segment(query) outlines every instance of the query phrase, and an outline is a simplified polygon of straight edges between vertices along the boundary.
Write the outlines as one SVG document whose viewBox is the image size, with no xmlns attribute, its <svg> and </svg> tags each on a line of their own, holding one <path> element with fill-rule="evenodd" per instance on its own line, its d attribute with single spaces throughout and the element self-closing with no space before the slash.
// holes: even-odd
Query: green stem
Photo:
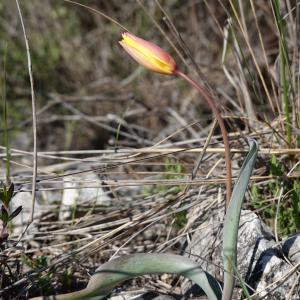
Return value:
<svg viewBox="0 0 300 300">
<path fill-rule="evenodd" d="M 289 110 L 290 105 L 288 89 L 288 84 L 286 76 L 286 60 L 283 52 L 284 52 L 283 46 L 281 46 L 280 49 L 281 49 L 280 53 L 281 61 L 281 68 L 282 78 L 283 88 L 284 108 L 284 112 L 286 120 L 286 126 L 285 124 L 286 129 L 287 139 L 289 146 L 291 146 L 292 140 L 292 130 L 291 125 L 290 108 Z"/>
<path fill-rule="evenodd" d="M 223 139 L 225 151 L 226 174 L 226 207 L 228 207 L 229 201 L 230 203 L 232 184 L 231 160 L 230 155 L 230 149 L 228 137 L 228 133 L 225 126 L 223 119 L 214 101 L 205 88 L 185 74 L 180 71 L 181 70 L 176 70 L 174 73 L 182 78 L 195 88 L 197 89 L 197 90 L 210 107 L 215 115 L 220 127 Z"/>
<path fill-rule="evenodd" d="M 10 184 L 10 150 L 9 146 L 8 125 L 8 111 L 6 93 L 6 68 L 7 48 L 7 44 L 6 42 L 4 49 L 3 71 L 2 90 L 3 109 L 4 135 L 4 139 L 3 141 L 6 148 L 6 185 L 9 186 Z"/>
<path fill-rule="evenodd" d="M 291 147 L 292 141 L 292 132 L 291 119 L 290 104 L 289 89 L 293 90 L 289 83 L 291 82 L 291 73 L 289 69 L 289 64 L 288 49 L 286 40 L 285 35 L 286 37 L 285 21 L 281 14 L 280 9 L 280 1 L 275 0 L 272 2 L 273 6 L 275 17 L 277 23 L 279 34 L 279 47 L 280 51 L 281 69 L 281 78 L 283 89 L 283 107 L 285 118 L 285 127 L 287 138 L 288 145 Z"/>
</svg>

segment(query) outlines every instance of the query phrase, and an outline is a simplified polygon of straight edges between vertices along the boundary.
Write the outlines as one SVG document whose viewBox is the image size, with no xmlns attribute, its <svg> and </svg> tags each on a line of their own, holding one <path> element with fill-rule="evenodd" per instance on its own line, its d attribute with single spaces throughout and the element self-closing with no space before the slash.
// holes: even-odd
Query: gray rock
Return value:
<svg viewBox="0 0 300 300">
<path fill-rule="evenodd" d="M 292 263 L 296 264 L 300 263 L 300 234 L 296 235 L 295 235 L 289 238 L 284 242 L 282 246 L 282 250 L 285 255 Z"/>
<path fill-rule="evenodd" d="M 298 282 L 298 287 L 296 286 L 294 290 L 288 299 L 299 299 L 300 292 L 298 278 L 297 274 L 292 272 L 293 267 L 289 264 L 283 259 L 281 251 L 272 248 L 265 251 L 262 254 L 255 267 L 247 283 L 255 290 L 255 294 L 258 299 L 267 296 L 267 299 L 279 299 L 277 300 L 286 299 L 287 294 L 291 291 L 294 284 Z"/>
<path fill-rule="evenodd" d="M 269 299 L 284 299 L 297 280 L 297 274 L 293 273 L 288 277 L 287 275 L 293 271 L 293 266 L 287 263 L 283 257 L 281 247 L 276 244 L 271 231 L 259 218 L 254 212 L 243 210 L 241 214 L 237 248 L 238 248 L 237 268 L 240 276 L 252 289 L 252 293 L 255 293 L 259 298 L 268 295 Z M 222 239 L 222 229 L 220 225 L 222 222 L 219 218 L 219 212 L 213 215 L 212 219 L 201 224 L 198 229 L 193 235 L 189 244 L 186 249 L 185 255 L 198 262 L 207 271 L 221 281 L 223 276 Z M 283 244 L 283 249 L 286 253 L 286 256 L 294 260 L 292 262 L 299 262 L 300 252 L 300 236 L 291 238 Z M 291 299 L 299 299 L 299 284 L 292 290 Z M 196 290 L 191 284 L 186 282 L 184 288 L 187 295 Z M 234 299 L 238 299 L 241 293 L 241 289 L 236 289 Z"/>
<path fill-rule="evenodd" d="M 64 178 L 64 188 L 62 196 L 62 200 L 60 208 L 59 219 L 64 220 L 70 217 L 72 208 L 76 205 L 84 204 L 88 204 L 103 205 L 112 199 L 104 191 L 101 185 L 101 181 L 96 174 L 92 173 L 88 173 L 81 177 L 77 175 L 73 177 L 72 176 L 68 176 Z"/>
<path fill-rule="evenodd" d="M 10 204 L 10 208 L 12 212 L 20 206 L 22 206 L 22 210 L 12 221 L 12 231 L 13 235 L 18 235 L 23 232 L 31 217 L 32 201 L 32 194 L 29 192 L 23 192 L 21 191 L 16 193 L 16 194 L 12 199 Z M 41 212 L 41 207 L 38 201 L 39 200 L 36 200 L 35 205 L 34 216 L 34 220 L 37 221 L 37 219 L 41 216 L 42 210 Z M 28 229 L 31 230 L 35 226 L 32 226 Z M 37 197 L 38 199 L 38 194 Z"/>
<path fill-rule="evenodd" d="M 272 235 L 265 224 L 261 222 L 256 214 L 250 211 L 245 210 L 241 212 L 238 243 L 237 248 L 238 246 L 238 271 L 243 278 L 246 278 L 251 271 L 263 251 L 272 246 L 275 242 L 272 237 Z M 223 275 L 222 240 L 222 229 L 220 225 L 222 223 L 219 219 L 219 213 L 214 215 L 210 220 L 205 222 L 199 226 L 199 230 L 193 234 L 191 242 L 187 247 L 185 256 L 188 256 L 192 259 L 197 261 L 202 267 L 220 280 L 221 280 Z"/>
<path fill-rule="evenodd" d="M 108 299 L 113 300 L 175 300 L 177 299 L 169 295 L 154 292 L 150 292 L 134 296 L 133 297 L 132 293 L 128 293 L 128 295 L 126 292 L 122 294 L 124 295 L 118 296 L 114 296 Z"/>
</svg>

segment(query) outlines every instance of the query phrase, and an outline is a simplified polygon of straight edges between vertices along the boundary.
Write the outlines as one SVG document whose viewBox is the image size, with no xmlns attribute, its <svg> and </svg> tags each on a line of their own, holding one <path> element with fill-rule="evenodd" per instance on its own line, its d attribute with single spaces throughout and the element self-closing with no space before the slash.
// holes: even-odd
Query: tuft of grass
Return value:
<svg viewBox="0 0 300 300">
<path fill-rule="evenodd" d="M 257 185 L 253 185 L 251 189 L 252 200 L 252 204 L 254 208 L 259 210 L 262 216 L 271 227 L 274 227 L 274 221 L 276 216 L 277 206 L 276 201 L 270 201 L 266 198 L 276 199 L 279 195 L 281 188 L 283 188 L 283 195 L 285 195 L 282 202 L 280 202 L 278 220 L 278 229 L 279 235 L 283 237 L 300 231 L 300 219 L 299 215 L 300 203 L 300 186 L 298 178 L 289 178 L 288 180 L 284 180 L 285 171 L 283 165 L 274 154 L 270 161 L 270 175 L 274 176 L 274 179 L 269 182 L 266 188 L 259 188 Z"/>
<path fill-rule="evenodd" d="M 29 267 L 33 273 L 41 270 L 42 269 L 47 268 L 49 265 L 49 257 L 45 255 L 40 256 L 33 258 L 28 257 L 30 256 L 23 255 L 22 260 L 25 266 Z M 46 294 L 48 294 L 52 292 L 52 288 L 51 284 L 52 278 L 53 276 L 51 272 L 47 272 L 49 273 L 43 274 L 44 275 L 38 277 L 35 286 L 37 286 L 41 293 Z"/>
<path fill-rule="evenodd" d="M 289 147 L 293 146 L 292 145 L 292 125 L 291 110 L 291 106 L 290 95 L 292 94 L 293 90 L 292 82 L 291 77 L 290 62 L 287 43 L 286 36 L 287 36 L 286 23 L 284 18 L 281 13 L 281 1 L 277 0 L 272 1 L 275 19 L 279 34 L 279 49 L 281 69 L 280 68 L 281 78 L 281 83 L 283 90 L 283 108 L 285 119 L 285 123 L 286 135 Z"/>
<path fill-rule="evenodd" d="M 187 214 L 187 210 L 185 210 L 175 213 L 175 223 L 176 227 L 180 228 L 178 229 L 184 228 L 188 221 Z"/>
<path fill-rule="evenodd" d="M 164 169 L 164 173 L 163 175 L 159 175 L 155 178 L 157 179 L 168 180 L 173 180 L 180 179 L 184 178 L 183 172 L 184 172 L 183 166 L 180 162 L 179 160 L 175 160 L 175 161 L 169 158 L 165 158 Z M 162 194 L 167 193 L 170 189 L 171 188 L 165 185 L 157 185 L 155 186 L 146 186 L 143 193 L 145 197 L 150 196 L 154 194 Z M 176 186 L 178 187 L 172 187 L 172 191 L 173 193 L 177 193 L 183 190 L 185 188 L 181 186 Z"/>
</svg>

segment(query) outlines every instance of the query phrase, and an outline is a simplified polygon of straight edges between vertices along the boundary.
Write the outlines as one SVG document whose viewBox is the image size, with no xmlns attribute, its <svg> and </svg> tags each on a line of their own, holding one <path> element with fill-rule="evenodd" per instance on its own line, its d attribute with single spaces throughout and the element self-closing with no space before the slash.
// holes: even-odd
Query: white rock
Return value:
<svg viewBox="0 0 300 300">
<path fill-rule="evenodd" d="M 22 210 L 12 221 L 12 231 L 13 235 L 18 235 L 23 232 L 31 217 L 32 201 L 32 194 L 29 192 L 23 192 L 21 191 L 16 193 L 16 194 L 12 199 L 10 205 L 11 212 L 12 212 L 20 206 L 22 206 Z M 41 207 L 38 201 L 36 201 L 35 204 L 34 216 L 34 220 L 37 220 L 41 215 Z M 31 229 L 33 228 L 28 228 Z"/>
<path fill-rule="evenodd" d="M 86 174 L 82 177 L 74 176 L 66 176 L 64 179 L 64 187 L 60 209 L 59 218 L 60 220 L 64 220 L 70 217 L 72 209 L 73 208 L 78 205 L 85 204 L 105 205 L 105 204 L 112 199 L 105 192 L 101 186 L 101 182 L 95 173 Z"/>
</svg>

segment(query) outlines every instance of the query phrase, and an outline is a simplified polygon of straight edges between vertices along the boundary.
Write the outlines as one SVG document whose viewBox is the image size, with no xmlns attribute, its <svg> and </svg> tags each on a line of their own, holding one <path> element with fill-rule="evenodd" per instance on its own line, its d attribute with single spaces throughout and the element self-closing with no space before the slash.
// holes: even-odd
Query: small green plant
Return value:
<svg viewBox="0 0 300 300">
<path fill-rule="evenodd" d="M 75 270 L 74 266 L 72 264 L 65 267 L 65 268 L 62 272 L 58 272 L 56 268 L 50 266 L 50 261 L 49 257 L 45 255 L 34 257 L 30 257 L 26 255 L 22 255 L 22 260 L 23 264 L 27 266 L 31 269 L 30 273 L 36 273 L 40 274 L 36 279 L 34 284 L 32 288 L 34 289 L 38 289 L 40 293 L 45 294 L 49 294 L 53 293 L 53 290 L 62 289 L 65 291 L 71 290 L 74 282 L 73 278 Z M 44 269 L 46 272 L 41 273 Z"/>
<path fill-rule="evenodd" d="M 65 270 L 60 276 L 59 274 L 59 280 L 61 284 L 61 286 L 65 289 L 71 289 L 72 287 L 74 273 L 75 271 L 73 266 L 71 266 Z"/>
<path fill-rule="evenodd" d="M 175 215 L 175 223 L 176 227 L 181 228 L 179 229 L 184 228 L 184 227 L 187 223 L 188 219 L 187 218 L 187 210 L 182 210 L 184 211 L 176 212 Z"/>
<path fill-rule="evenodd" d="M 28 256 L 24 255 L 22 258 L 23 263 L 30 268 L 32 272 L 40 271 L 40 270 L 48 267 L 49 265 L 49 260 L 47 256 L 41 256 L 33 258 L 31 258 Z M 48 272 L 42 276 L 39 276 L 37 279 L 36 286 L 38 286 L 42 293 L 48 294 L 52 292 L 51 283 L 50 285 L 53 276 L 52 272 Z"/>
<path fill-rule="evenodd" d="M 14 218 L 21 212 L 22 208 L 22 206 L 17 207 L 11 214 L 10 212 L 9 205 L 13 196 L 14 188 L 13 182 L 8 185 L 1 183 L 0 190 L 0 201 L 1 205 L 0 220 L 1 220 L 0 227 L 0 246 L 6 241 L 9 235 L 7 229 L 9 222 Z"/>
<path fill-rule="evenodd" d="M 164 164 L 164 174 L 156 176 L 156 180 L 176 180 L 184 178 L 183 171 L 184 173 L 183 166 L 179 160 L 175 161 L 167 157 Z M 170 187 L 166 185 L 157 185 L 153 186 L 145 186 L 143 193 L 145 197 L 150 196 L 154 194 L 160 194 L 164 195 L 169 192 L 176 193 L 183 191 L 184 187 L 179 185 L 174 187 Z M 180 229 L 186 225 L 187 221 L 187 212 L 188 211 L 185 210 L 174 213 L 175 226 Z"/>
<path fill-rule="evenodd" d="M 183 172 L 183 167 L 179 160 L 175 160 L 175 164 L 172 159 L 168 158 L 165 160 L 164 169 L 164 173 L 165 174 L 156 176 L 157 181 L 158 180 L 172 180 L 181 179 L 184 177 Z M 160 193 L 163 194 L 167 193 L 170 189 L 170 187 L 166 185 L 158 185 L 160 184 L 153 186 L 146 186 L 143 193 L 145 197 Z M 183 190 L 183 187 L 179 185 L 180 186 L 172 187 L 172 192 L 177 193 Z"/>
<path fill-rule="evenodd" d="M 282 236 L 286 236 L 294 233 L 300 231 L 300 185 L 299 180 L 295 180 L 289 179 L 288 181 L 283 179 L 285 171 L 282 164 L 274 154 L 270 161 L 270 175 L 274 176 L 274 179 L 268 183 L 267 190 L 262 190 L 257 187 L 259 186 L 253 185 L 251 190 L 252 198 L 252 204 L 254 208 L 260 210 L 261 215 L 268 225 L 274 228 L 274 223 L 277 209 L 278 201 L 275 201 L 279 196 L 280 189 L 283 189 L 282 194 L 286 195 L 280 203 L 278 219 L 278 233 Z M 271 202 L 266 202 L 266 195 L 270 195 L 271 198 L 275 200 Z"/>
</svg>

